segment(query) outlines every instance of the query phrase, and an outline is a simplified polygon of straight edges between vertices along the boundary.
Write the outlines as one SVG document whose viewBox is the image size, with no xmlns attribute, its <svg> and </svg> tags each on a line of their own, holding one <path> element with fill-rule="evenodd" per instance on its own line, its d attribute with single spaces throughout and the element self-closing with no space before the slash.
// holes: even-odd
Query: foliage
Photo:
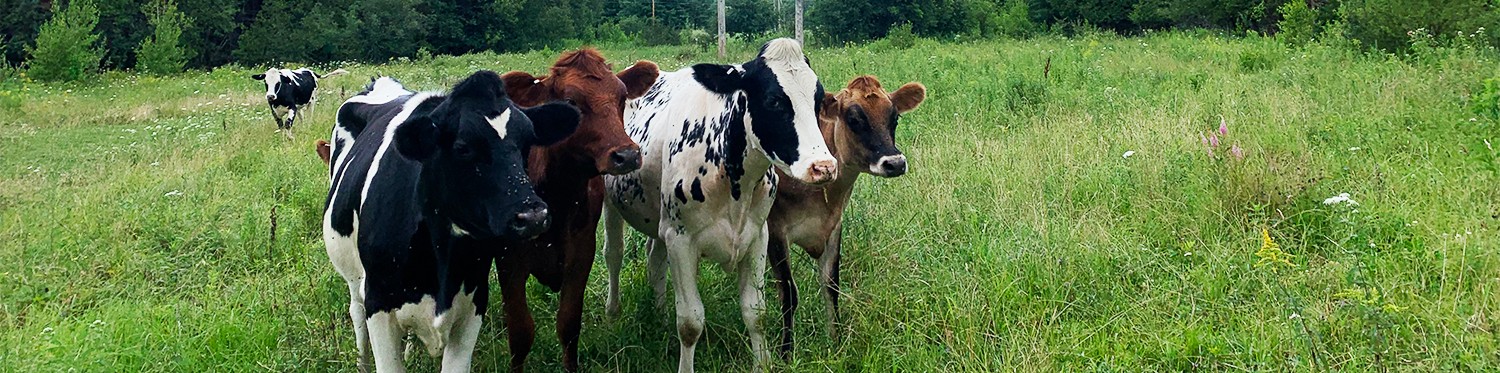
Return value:
<svg viewBox="0 0 1500 373">
<path fill-rule="evenodd" d="M 1446 45 L 1457 42 L 1457 39 L 1470 38 L 1477 33 L 1482 35 L 1482 44 L 1493 46 L 1500 45 L 1500 39 L 1496 39 L 1496 35 L 1480 32 L 1484 27 L 1494 28 L 1500 24 L 1500 8 L 1488 0 L 1344 0 L 1340 8 L 1340 13 L 1348 23 L 1350 36 L 1367 46 L 1387 51 L 1402 52 L 1408 51 L 1411 46 L 1409 32 L 1421 29 L 1431 34 L 1436 42 Z"/>
<path fill-rule="evenodd" d="M 884 39 L 890 47 L 897 49 L 908 49 L 916 45 L 917 36 L 912 32 L 912 26 L 906 22 L 892 27 L 886 34 Z"/>
<path fill-rule="evenodd" d="M 1282 19 L 1277 25 L 1277 37 L 1288 44 L 1296 46 L 1305 44 L 1313 40 L 1318 30 L 1317 13 L 1308 7 L 1305 1 L 1294 0 L 1285 2 L 1277 10 Z"/>
<path fill-rule="evenodd" d="M 190 22 L 183 13 L 179 11 L 174 0 L 154 0 L 143 8 L 147 16 L 147 21 L 153 28 L 152 36 L 142 41 L 136 51 L 136 68 L 143 72 L 160 75 L 181 72 L 189 58 L 188 51 L 183 48 L 180 41 L 183 30 L 189 26 Z"/>
<path fill-rule="evenodd" d="M 75 0 L 64 8 L 58 9 L 60 2 L 54 2 L 54 13 L 51 19 L 42 25 L 38 34 L 35 47 L 28 48 L 29 59 L 27 65 L 29 74 L 36 79 L 46 81 L 77 81 L 93 75 L 97 72 L 103 53 L 96 43 L 100 35 L 93 33 L 99 21 L 99 12 L 91 0 Z"/>
<path fill-rule="evenodd" d="M 39 0 L 0 0 L 0 9 L 4 10 L 0 15 L 0 50 L 5 64 L 18 65 L 26 59 L 26 47 L 34 42 L 40 25 L 46 20 L 51 11 Z"/>
</svg>

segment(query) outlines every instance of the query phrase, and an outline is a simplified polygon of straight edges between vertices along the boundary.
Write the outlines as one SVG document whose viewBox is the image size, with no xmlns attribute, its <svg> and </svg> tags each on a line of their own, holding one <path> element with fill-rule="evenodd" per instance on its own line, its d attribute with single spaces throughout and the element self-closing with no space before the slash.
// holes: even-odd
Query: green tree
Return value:
<svg viewBox="0 0 1500 373">
<path fill-rule="evenodd" d="M 244 29 L 237 19 L 245 9 L 246 4 L 245 0 L 193 0 L 178 3 L 178 9 L 192 22 L 184 31 L 180 42 L 191 57 L 187 65 L 195 67 L 212 67 L 227 64 L 233 60 L 233 53 L 237 47 L 240 34 Z"/>
<path fill-rule="evenodd" d="M 777 16 L 774 5 L 770 0 L 726 0 L 726 32 L 734 34 L 758 34 L 773 30 L 777 27 Z"/>
<path fill-rule="evenodd" d="M 53 2 L 54 12 L 53 17 L 41 26 L 36 39 L 36 46 L 26 49 L 29 56 L 28 71 L 33 78 L 46 81 L 76 81 L 95 74 L 99 68 L 103 53 L 96 43 L 100 36 L 94 32 L 99 20 L 99 11 L 90 0 L 75 0 L 65 8 L 57 9 L 59 2 Z"/>
<path fill-rule="evenodd" d="M 309 44 L 306 39 L 306 32 L 297 26 L 297 21 L 302 17 L 301 10 L 293 5 L 293 0 L 268 0 L 263 3 L 261 8 L 239 39 L 238 47 L 233 54 L 236 59 L 244 63 L 257 64 L 278 61 L 305 61 L 310 54 Z"/>
<path fill-rule="evenodd" d="M 0 51 L 4 51 L 3 56 L 6 65 L 17 65 L 26 59 L 26 46 L 31 45 L 35 40 L 40 26 L 47 18 L 51 10 L 38 0 L 0 0 L 0 9 L 5 9 L 0 14 Z"/>
<path fill-rule="evenodd" d="M 147 15 L 147 21 L 152 27 L 152 35 L 142 41 L 136 51 L 136 68 L 143 72 L 160 75 L 182 72 L 190 53 L 182 47 L 180 41 L 183 31 L 191 22 L 183 13 L 179 11 L 174 0 L 155 0 L 145 6 L 142 11 Z"/>
</svg>

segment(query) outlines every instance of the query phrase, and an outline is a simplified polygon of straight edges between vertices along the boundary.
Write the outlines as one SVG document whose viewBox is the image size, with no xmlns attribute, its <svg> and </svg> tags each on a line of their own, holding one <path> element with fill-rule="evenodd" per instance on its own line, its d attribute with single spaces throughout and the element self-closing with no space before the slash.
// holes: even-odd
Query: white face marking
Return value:
<svg viewBox="0 0 1500 373">
<path fill-rule="evenodd" d="M 451 224 L 450 234 L 455 237 L 459 237 L 470 236 L 469 232 L 461 228 L 455 224 Z"/>
<path fill-rule="evenodd" d="M 783 171 L 800 180 L 806 181 L 810 179 L 810 169 L 813 164 L 823 162 L 837 163 L 826 145 L 817 124 L 813 94 L 814 96 L 818 77 L 798 54 L 798 58 L 768 59 L 766 63 L 776 77 L 778 83 L 788 97 L 793 111 L 793 126 L 796 133 L 798 158 Z M 787 160 L 774 160 L 779 164 Z"/>
<path fill-rule="evenodd" d="M 488 122 L 502 140 L 506 138 L 508 130 L 508 123 L 510 120 L 511 110 L 507 108 L 507 109 L 497 116 L 492 118 L 487 118 Z"/>
<path fill-rule="evenodd" d="M 282 72 L 276 69 L 268 69 L 264 75 L 264 82 L 267 88 L 266 95 L 267 99 L 275 99 L 277 88 L 281 80 Z"/>
</svg>

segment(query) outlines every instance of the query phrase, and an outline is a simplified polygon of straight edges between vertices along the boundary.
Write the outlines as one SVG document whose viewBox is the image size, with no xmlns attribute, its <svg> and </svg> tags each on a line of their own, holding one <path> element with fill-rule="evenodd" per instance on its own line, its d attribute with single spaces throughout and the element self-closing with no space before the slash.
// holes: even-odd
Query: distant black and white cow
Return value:
<svg viewBox="0 0 1500 373">
<path fill-rule="evenodd" d="M 837 178 L 837 164 L 820 134 L 816 116 L 824 91 L 798 42 L 783 38 L 765 44 L 756 58 L 741 65 L 700 64 L 675 72 L 663 73 L 644 97 L 628 102 L 625 115 L 626 131 L 642 147 L 643 165 L 638 171 L 619 176 L 605 176 L 609 196 L 606 201 L 606 260 L 609 270 L 608 312 L 618 315 L 620 304 L 618 278 L 621 261 L 623 220 L 655 242 L 649 250 L 648 271 L 661 303 L 665 285 L 661 267 L 669 263 L 673 279 L 677 325 L 680 341 L 679 372 L 692 372 L 694 348 L 705 325 L 705 314 L 696 284 L 700 259 L 708 259 L 737 276 L 742 316 L 747 329 L 757 371 L 763 370 L 770 356 L 758 318 L 763 309 L 762 289 L 766 264 L 767 218 L 774 198 L 776 179 L 772 166 L 808 184 L 822 184 Z"/>
<path fill-rule="evenodd" d="M 415 334 L 434 356 L 442 354 L 442 372 L 467 372 L 488 300 L 488 278 L 494 253 L 478 241 L 532 238 L 547 227 L 547 206 L 536 196 L 526 175 L 523 155 L 529 146 L 551 144 L 569 135 L 579 123 L 579 110 L 567 104 L 552 103 L 528 109 L 519 108 L 507 97 L 499 74 L 481 70 L 458 83 L 449 94 L 413 93 L 390 78 L 379 78 L 340 107 L 331 139 L 330 189 L 325 209 L 323 232 L 328 254 L 337 272 L 347 281 L 350 293 L 350 314 L 355 327 L 361 370 L 367 370 L 372 356 L 377 372 L 403 372 L 404 335 Z"/>
<path fill-rule="evenodd" d="M 291 128 L 300 108 L 305 105 L 315 106 L 316 100 L 315 91 L 318 80 L 348 73 L 342 68 L 321 76 L 306 68 L 292 70 L 272 68 L 261 74 L 254 74 L 250 78 L 266 83 L 266 98 L 278 127 L 278 131 L 292 139 Z"/>
</svg>

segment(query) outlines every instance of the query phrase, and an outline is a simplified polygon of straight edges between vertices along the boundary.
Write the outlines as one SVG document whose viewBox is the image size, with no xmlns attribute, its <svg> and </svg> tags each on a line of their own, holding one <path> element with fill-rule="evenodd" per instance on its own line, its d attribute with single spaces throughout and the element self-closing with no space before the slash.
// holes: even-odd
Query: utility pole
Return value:
<svg viewBox="0 0 1500 373">
<path fill-rule="evenodd" d="M 795 37 L 800 44 L 804 44 L 805 48 L 803 22 L 804 0 L 796 0 L 794 14 L 795 12 Z"/>
<path fill-rule="evenodd" d="M 725 0 L 717 0 L 718 40 L 718 54 L 721 59 L 726 57 L 726 45 L 727 37 L 726 32 L 725 9 Z"/>
<path fill-rule="evenodd" d="M 656 20 L 656 0 L 652 0 L 651 5 L 651 18 L 653 22 Z"/>
</svg>

